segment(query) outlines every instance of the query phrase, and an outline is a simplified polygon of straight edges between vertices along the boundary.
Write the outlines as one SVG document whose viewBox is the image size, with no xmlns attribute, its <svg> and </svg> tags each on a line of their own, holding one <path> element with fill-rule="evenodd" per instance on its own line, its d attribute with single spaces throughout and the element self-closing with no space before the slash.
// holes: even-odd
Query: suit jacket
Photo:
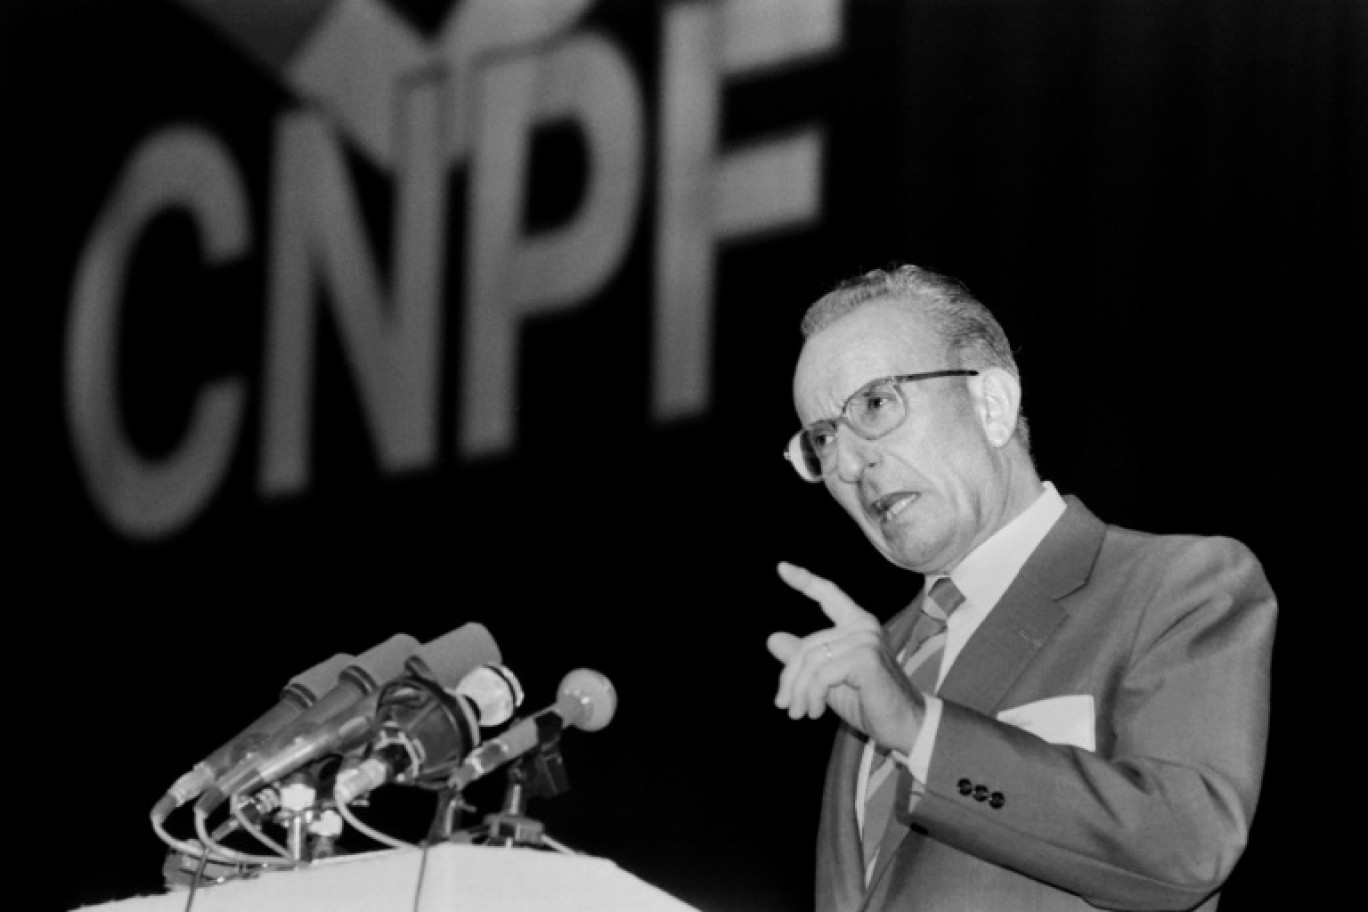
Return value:
<svg viewBox="0 0 1368 912">
<path fill-rule="evenodd" d="M 1261 568 L 1246 548 L 1230 539 L 1148 535 L 1105 525 L 1071 496 L 1066 510 L 959 655 L 938 692 L 945 706 L 921 799 L 909 800 L 910 773 L 901 768 L 899 801 L 870 884 L 866 889 L 853 800 L 864 736 L 842 725 L 829 763 L 818 839 L 817 912 L 955 910 L 1191 909 L 1214 910 L 1217 891 L 1244 848 L 1262 776 L 1267 729 L 1269 670 L 1276 605 Z M 1010 708 L 1067 695 L 1091 695 L 1095 750 L 1048 742 L 994 717 Z M 895 648 L 906 643 L 919 614 L 920 598 L 887 625 Z"/>
</svg>

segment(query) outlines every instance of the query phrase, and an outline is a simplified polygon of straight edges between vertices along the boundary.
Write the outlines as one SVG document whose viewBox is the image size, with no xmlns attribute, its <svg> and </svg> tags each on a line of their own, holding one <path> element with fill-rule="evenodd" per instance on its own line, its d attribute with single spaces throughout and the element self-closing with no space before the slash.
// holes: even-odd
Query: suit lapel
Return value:
<svg viewBox="0 0 1368 912">
<path fill-rule="evenodd" d="M 984 621 L 965 646 L 947 675 L 940 690 L 941 697 L 987 715 L 993 715 L 1011 686 L 1034 659 L 1041 648 L 1065 617 L 1065 611 L 1035 586 L 1014 584 L 1004 598 L 1011 597 L 1011 604 L 1000 604 Z"/>
<path fill-rule="evenodd" d="M 1022 568 L 1017 577 L 962 650 L 944 681 L 939 696 L 985 714 L 995 713 L 1013 685 L 1068 614 L 1058 601 L 1081 586 L 1087 579 L 1100 548 L 1105 526 L 1074 497 L 1067 497 L 1068 508 Z"/>
</svg>

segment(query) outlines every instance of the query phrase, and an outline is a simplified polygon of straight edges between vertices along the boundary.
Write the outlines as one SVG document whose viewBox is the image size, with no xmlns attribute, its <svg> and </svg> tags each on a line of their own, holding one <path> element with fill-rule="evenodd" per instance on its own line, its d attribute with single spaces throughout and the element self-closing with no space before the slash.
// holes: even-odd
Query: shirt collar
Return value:
<svg viewBox="0 0 1368 912">
<path fill-rule="evenodd" d="M 1066 509 L 1066 503 L 1051 482 L 1046 481 L 1041 495 L 1021 513 L 987 539 L 959 563 L 948 575 L 965 596 L 967 603 L 979 611 L 986 612 L 994 606 L 1012 582 L 1026 561 Z M 926 584 L 929 588 L 935 578 L 930 578 Z"/>
</svg>

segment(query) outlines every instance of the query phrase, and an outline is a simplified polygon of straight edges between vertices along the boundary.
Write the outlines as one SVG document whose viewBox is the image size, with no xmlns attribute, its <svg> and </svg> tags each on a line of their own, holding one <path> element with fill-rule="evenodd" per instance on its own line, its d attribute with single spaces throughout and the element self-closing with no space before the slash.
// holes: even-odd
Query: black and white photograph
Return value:
<svg viewBox="0 0 1368 912">
<path fill-rule="evenodd" d="M 14 902 L 52 912 L 1047 912 L 1340 908 L 1356 903 L 1362 586 L 1368 482 L 1364 346 L 1368 307 L 1368 1 L 1336 0 L 6 0 L 0 8 L 0 217 L 11 372 L 10 733 Z"/>
</svg>

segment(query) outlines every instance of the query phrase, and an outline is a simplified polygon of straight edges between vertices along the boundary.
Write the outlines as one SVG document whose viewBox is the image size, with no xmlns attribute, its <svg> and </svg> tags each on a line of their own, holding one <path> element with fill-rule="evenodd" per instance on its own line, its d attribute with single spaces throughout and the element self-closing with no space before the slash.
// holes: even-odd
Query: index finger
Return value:
<svg viewBox="0 0 1368 912">
<path fill-rule="evenodd" d="M 787 562 L 779 562 L 777 569 L 782 580 L 796 590 L 817 602 L 829 619 L 835 624 L 840 625 L 862 620 L 870 616 L 836 585 L 804 568 Z"/>
</svg>

